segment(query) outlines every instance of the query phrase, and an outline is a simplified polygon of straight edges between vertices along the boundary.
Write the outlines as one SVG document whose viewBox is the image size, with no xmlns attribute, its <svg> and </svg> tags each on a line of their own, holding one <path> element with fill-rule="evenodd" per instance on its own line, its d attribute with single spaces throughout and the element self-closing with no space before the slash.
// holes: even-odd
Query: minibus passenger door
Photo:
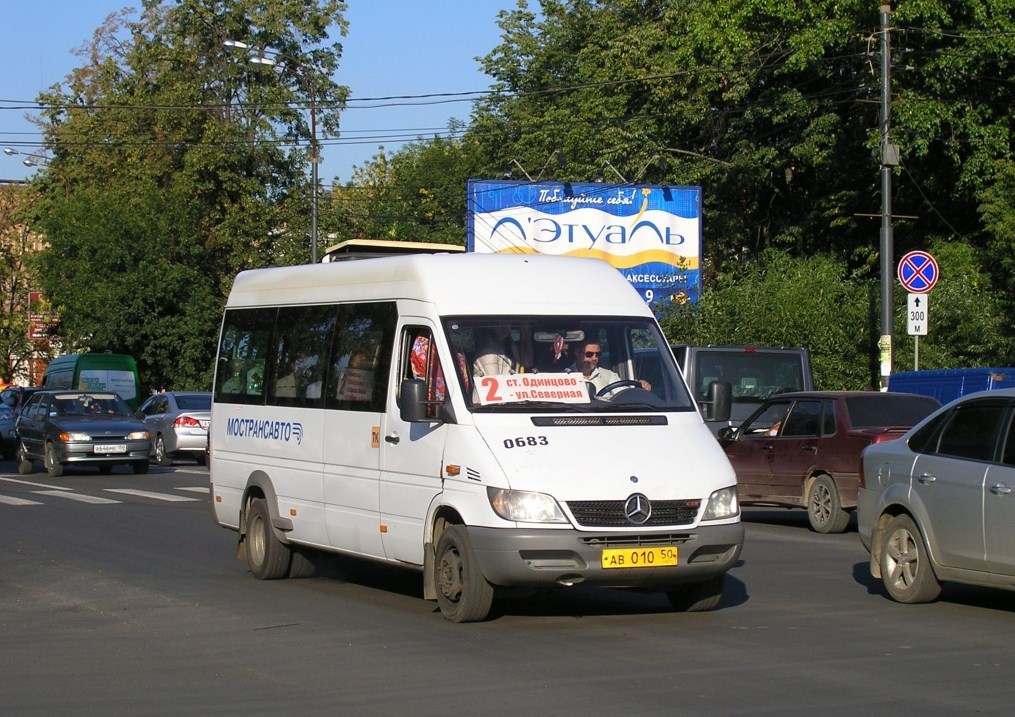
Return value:
<svg viewBox="0 0 1015 717">
<path fill-rule="evenodd" d="M 423 526 L 430 505 L 442 487 L 441 475 L 446 429 L 442 419 L 441 404 L 447 393 L 443 367 L 431 323 L 416 320 L 401 327 L 398 354 L 392 366 L 391 386 L 388 395 L 388 410 L 384 413 L 382 430 L 380 497 L 381 531 L 386 558 L 421 565 L 423 558 Z M 409 404 L 414 401 L 423 409 L 413 411 Z M 411 421 L 406 418 L 422 418 Z M 403 418 L 403 403 L 406 411 Z"/>
</svg>

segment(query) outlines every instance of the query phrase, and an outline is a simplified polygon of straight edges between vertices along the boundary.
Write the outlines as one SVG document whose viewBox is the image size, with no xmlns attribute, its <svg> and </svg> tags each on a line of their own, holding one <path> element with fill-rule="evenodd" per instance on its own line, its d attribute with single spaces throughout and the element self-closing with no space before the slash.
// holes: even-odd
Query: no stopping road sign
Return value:
<svg viewBox="0 0 1015 717">
<path fill-rule="evenodd" d="M 911 251 L 902 257 L 898 266 L 898 278 L 903 287 L 912 293 L 927 293 L 934 287 L 939 277 L 939 270 L 937 262 L 929 253 L 922 251 Z"/>
</svg>

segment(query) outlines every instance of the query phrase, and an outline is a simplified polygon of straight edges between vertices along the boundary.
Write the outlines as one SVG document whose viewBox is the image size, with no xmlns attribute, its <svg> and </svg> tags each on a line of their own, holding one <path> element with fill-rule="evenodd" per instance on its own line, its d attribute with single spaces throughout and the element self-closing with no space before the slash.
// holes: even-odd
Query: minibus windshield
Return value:
<svg viewBox="0 0 1015 717">
<path fill-rule="evenodd" d="M 665 340 L 654 321 L 644 317 L 498 316 L 457 316 L 444 318 L 443 325 L 456 367 L 452 373 L 460 384 L 468 406 L 474 412 L 663 412 L 696 410 L 683 382 Z"/>
</svg>

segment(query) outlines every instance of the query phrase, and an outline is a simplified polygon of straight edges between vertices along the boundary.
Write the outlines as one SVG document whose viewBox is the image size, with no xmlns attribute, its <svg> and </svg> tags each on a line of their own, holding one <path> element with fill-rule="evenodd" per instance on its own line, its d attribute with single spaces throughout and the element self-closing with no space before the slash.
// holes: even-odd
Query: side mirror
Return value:
<svg viewBox="0 0 1015 717">
<path fill-rule="evenodd" d="M 732 386 L 729 382 L 721 381 L 711 381 L 708 386 L 707 399 L 705 403 L 705 419 L 711 421 L 724 422 L 730 420 L 732 403 Z"/>
<path fill-rule="evenodd" d="M 412 423 L 422 422 L 431 423 L 444 420 L 441 411 L 442 401 L 427 401 L 427 385 L 423 379 L 402 379 L 399 392 L 399 398 L 400 416 L 402 420 Z M 428 415 L 429 406 L 438 406 L 437 415 Z"/>
</svg>

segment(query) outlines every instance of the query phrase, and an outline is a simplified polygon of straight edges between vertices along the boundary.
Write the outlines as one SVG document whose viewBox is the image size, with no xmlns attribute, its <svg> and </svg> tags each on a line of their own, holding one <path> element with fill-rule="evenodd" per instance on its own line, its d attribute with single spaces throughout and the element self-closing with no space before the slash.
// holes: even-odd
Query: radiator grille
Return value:
<svg viewBox="0 0 1015 717">
<path fill-rule="evenodd" d="M 571 501 L 566 504 L 578 524 L 584 527 L 630 527 L 635 524 L 629 521 L 625 513 L 625 500 L 614 500 L 612 501 Z M 653 501 L 651 514 L 647 522 L 638 524 L 638 527 L 655 527 L 692 524 L 695 519 L 701 504 L 701 499 L 682 499 L 684 500 Z"/>
</svg>

